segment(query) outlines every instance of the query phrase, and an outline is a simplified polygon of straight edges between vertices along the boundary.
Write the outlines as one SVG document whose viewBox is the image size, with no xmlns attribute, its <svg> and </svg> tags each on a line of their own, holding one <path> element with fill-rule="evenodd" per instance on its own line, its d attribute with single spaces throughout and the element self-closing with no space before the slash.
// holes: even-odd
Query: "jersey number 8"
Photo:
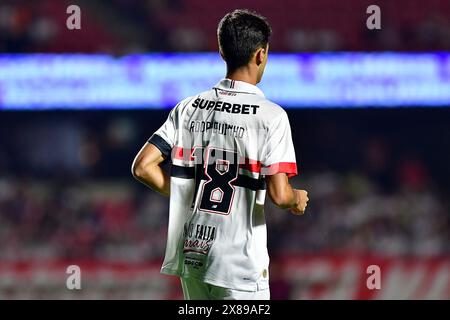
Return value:
<svg viewBox="0 0 450 320">
<path fill-rule="evenodd" d="M 207 147 L 209 148 L 197 147 L 193 151 L 192 156 L 195 161 L 195 188 L 194 203 L 196 199 L 201 179 L 206 181 L 203 184 L 199 201 L 199 209 L 207 212 L 225 215 L 230 213 L 235 191 L 235 186 L 231 183 L 238 178 L 238 156 L 237 152 L 217 148 Z"/>
</svg>

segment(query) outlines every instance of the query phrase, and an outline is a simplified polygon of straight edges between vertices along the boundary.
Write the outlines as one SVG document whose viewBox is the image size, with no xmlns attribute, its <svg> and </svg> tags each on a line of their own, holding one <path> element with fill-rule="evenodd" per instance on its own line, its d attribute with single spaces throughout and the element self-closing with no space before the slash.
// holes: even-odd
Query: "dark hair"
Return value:
<svg viewBox="0 0 450 320">
<path fill-rule="evenodd" d="M 219 45 L 227 65 L 229 71 L 233 71 L 240 67 L 245 66 L 250 60 L 253 54 L 260 48 L 266 48 L 272 31 L 270 26 L 265 18 L 257 13 L 242 9 L 238 9 L 225 15 L 219 23 L 217 32 Z"/>
</svg>

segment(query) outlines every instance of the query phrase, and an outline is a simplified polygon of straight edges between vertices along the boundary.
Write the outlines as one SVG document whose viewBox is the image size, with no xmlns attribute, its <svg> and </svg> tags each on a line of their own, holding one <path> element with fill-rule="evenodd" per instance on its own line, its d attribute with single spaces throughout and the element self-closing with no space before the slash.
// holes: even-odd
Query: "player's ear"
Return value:
<svg viewBox="0 0 450 320">
<path fill-rule="evenodd" d="M 257 50 L 255 58 L 256 58 L 256 62 L 257 66 L 261 65 L 265 61 L 267 53 L 268 53 L 268 46 L 265 47 L 267 48 L 260 48 Z"/>
<path fill-rule="evenodd" d="M 255 57 L 255 61 L 257 65 L 258 66 L 259 66 L 263 63 L 264 59 L 264 54 L 263 50 L 264 50 L 263 48 L 259 48 L 256 52 Z"/>
</svg>

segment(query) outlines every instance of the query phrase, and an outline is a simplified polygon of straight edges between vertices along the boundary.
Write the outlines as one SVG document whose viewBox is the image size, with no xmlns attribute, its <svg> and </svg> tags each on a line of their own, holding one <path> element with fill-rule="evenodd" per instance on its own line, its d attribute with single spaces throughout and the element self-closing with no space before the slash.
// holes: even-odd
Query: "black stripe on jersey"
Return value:
<svg viewBox="0 0 450 320">
<path fill-rule="evenodd" d="M 153 144 L 154 145 L 160 150 L 164 157 L 165 158 L 170 158 L 172 149 L 168 143 L 162 138 L 158 135 L 157 134 L 153 134 L 148 141 L 148 142 Z"/>
<path fill-rule="evenodd" d="M 264 179 L 257 179 L 244 175 L 238 175 L 238 178 L 234 181 L 232 183 L 233 185 L 242 187 L 250 189 L 256 191 L 261 190 L 265 190 L 266 188 L 266 184 Z"/>
<path fill-rule="evenodd" d="M 187 167 L 179 166 L 172 164 L 171 169 L 171 176 L 179 178 L 188 179 L 194 179 L 195 177 L 195 167 Z"/>
<path fill-rule="evenodd" d="M 266 184 L 264 179 L 257 179 L 244 175 L 238 175 L 237 179 L 231 183 L 234 185 L 242 187 L 247 188 L 254 191 L 262 190 L 266 190 Z M 171 176 L 174 177 L 186 179 L 195 179 L 195 167 L 186 167 L 174 165 L 172 163 L 171 172 Z"/>
</svg>

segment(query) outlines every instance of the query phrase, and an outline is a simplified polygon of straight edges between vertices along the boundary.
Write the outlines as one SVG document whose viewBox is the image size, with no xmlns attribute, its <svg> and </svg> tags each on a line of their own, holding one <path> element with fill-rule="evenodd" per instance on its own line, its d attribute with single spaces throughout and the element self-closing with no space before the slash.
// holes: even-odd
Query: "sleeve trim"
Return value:
<svg viewBox="0 0 450 320">
<path fill-rule="evenodd" d="M 269 166 L 263 167 L 261 169 L 261 173 L 265 175 L 273 175 L 279 173 L 285 173 L 290 177 L 296 176 L 298 174 L 297 170 L 297 166 L 295 162 L 278 162 L 280 163 L 275 163 Z"/>
<path fill-rule="evenodd" d="M 148 141 L 150 143 L 154 145 L 160 150 L 164 157 L 165 158 L 170 158 L 171 154 L 172 148 L 163 138 L 156 134 L 153 134 Z"/>
</svg>

